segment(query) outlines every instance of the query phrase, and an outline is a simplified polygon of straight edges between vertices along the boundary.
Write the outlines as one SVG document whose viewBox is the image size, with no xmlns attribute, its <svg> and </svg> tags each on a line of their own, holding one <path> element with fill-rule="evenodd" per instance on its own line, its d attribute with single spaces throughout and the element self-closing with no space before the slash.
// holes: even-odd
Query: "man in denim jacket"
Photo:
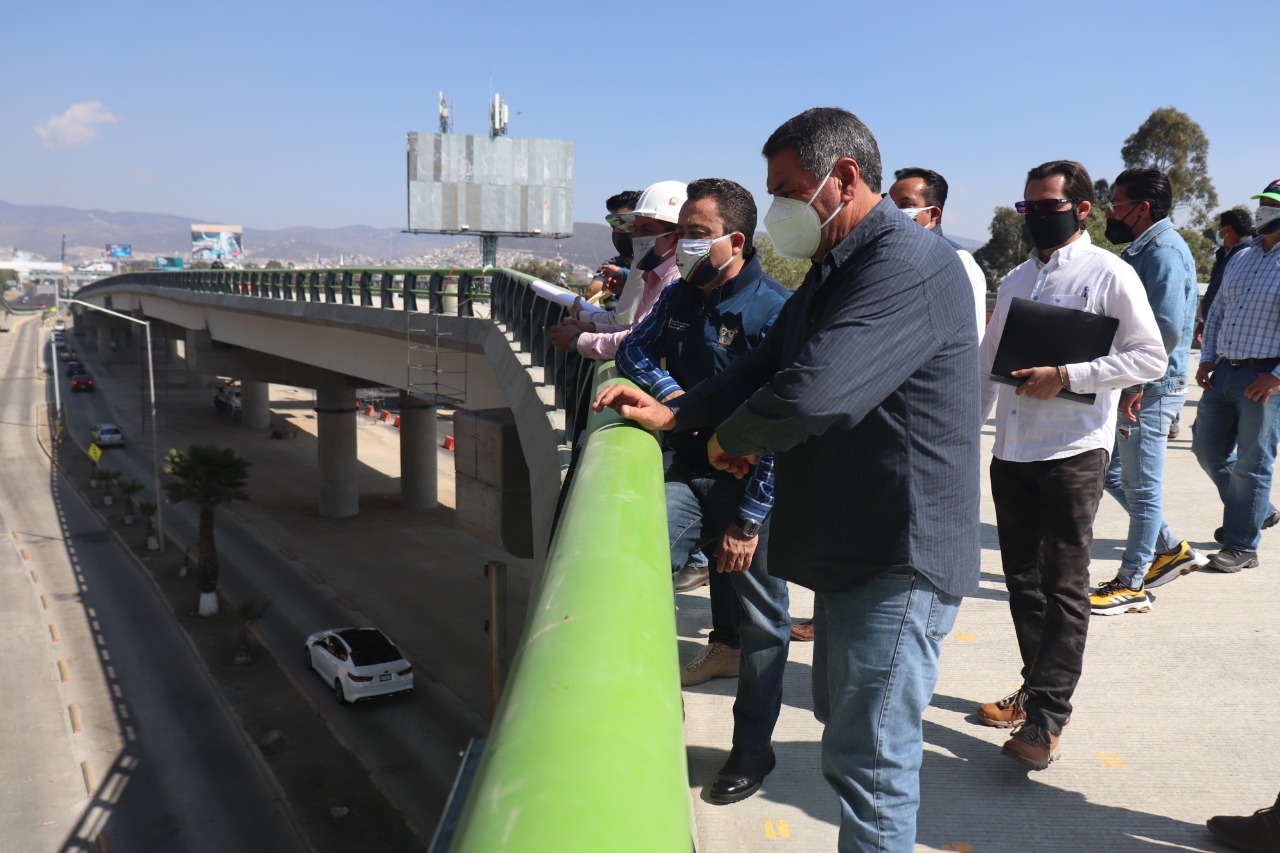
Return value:
<svg viewBox="0 0 1280 853">
<path fill-rule="evenodd" d="M 1130 243 L 1120 256 L 1138 272 L 1153 311 L 1169 363 L 1162 379 L 1126 390 L 1121 398 L 1116 447 L 1105 480 L 1106 489 L 1130 515 L 1128 539 L 1117 578 L 1099 586 L 1091 596 L 1091 612 L 1096 615 L 1149 612 L 1152 603 L 1146 589 L 1166 584 L 1205 565 L 1209 561 L 1173 533 L 1162 517 L 1162 482 L 1168 432 L 1186 400 L 1188 368 L 1198 295 L 1194 261 L 1187 244 L 1171 222 L 1172 192 L 1168 176 L 1155 168 L 1128 168 L 1113 183 L 1112 201 L 1107 207 L 1107 240 L 1119 244 Z"/>
</svg>

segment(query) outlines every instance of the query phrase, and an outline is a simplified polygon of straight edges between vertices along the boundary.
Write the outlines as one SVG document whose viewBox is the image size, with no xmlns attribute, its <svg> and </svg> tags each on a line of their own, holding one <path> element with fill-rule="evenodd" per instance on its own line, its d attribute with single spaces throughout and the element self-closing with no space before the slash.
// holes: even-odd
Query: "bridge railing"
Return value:
<svg viewBox="0 0 1280 853">
<path fill-rule="evenodd" d="M 691 847 L 691 824 L 660 447 L 653 436 L 609 411 L 588 416 L 584 442 L 547 558 L 545 572 L 451 844 L 453 853 L 536 852 L 564 849 L 602 851 L 688 851 Z M 601 388 L 621 381 L 608 362 L 597 371 Z M 602 537 L 601 508 L 608 507 L 607 537 Z M 601 664 L 601 647 L 608 648 L 608 665 Z M 610 780 L 621 780 L 625 795 Z"/>
<path fill-rule="evenodd" d="M 530 286 L 535 278 L 506 268 L 359 268 L 278 270 L 202 270 L 130 272 L 101 280 L 78 291 L 82 297 L 117 284 L 130 284 L 257 299 L 339 305 L 394 311 L 421 312 L 491 319 L 509 330 L 519 351 L 530 354 L 531 367 L 542 369 L 542 383 L 555 388 L 555 407 L 564 411 L 566 441 L 570 441 L 582 431 L 591 390 L 592 362 L 574 354 L 555 350 L 547 330 L 566 316 L 565 308 L 536 296 Z"/>
</svg>

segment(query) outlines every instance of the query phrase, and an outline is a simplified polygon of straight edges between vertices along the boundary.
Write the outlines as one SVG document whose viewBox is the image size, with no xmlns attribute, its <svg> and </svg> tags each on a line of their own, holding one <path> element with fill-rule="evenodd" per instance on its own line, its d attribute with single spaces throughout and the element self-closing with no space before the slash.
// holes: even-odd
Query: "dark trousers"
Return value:
<svg viewBox="0 0 1280 853">
<path fill-rule="evenodd" d="M 1038 462 L 1014 462 L 992 459 L 990 474 L 1002 559 L 1012 617 L 1023 663 L 1022 674 L 1027 720 L 1059 734 L 1072 712 L 1071 698 L 1080 677 L 1090 612 L 1088 573 L 1094 521 L 1103 490 L 1108 453 L 1097 448 L 1068 458 Z"/>
</svg>

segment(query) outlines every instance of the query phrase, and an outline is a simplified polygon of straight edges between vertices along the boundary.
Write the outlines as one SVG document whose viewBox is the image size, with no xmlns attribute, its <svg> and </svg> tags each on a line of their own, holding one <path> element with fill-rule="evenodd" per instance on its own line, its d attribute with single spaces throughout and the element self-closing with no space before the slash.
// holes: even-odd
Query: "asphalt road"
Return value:
<svg viewBox="0 0 1280 853">
<path fill-rule="evenodd" d="M 50 473 L 48 460 L 36 440 L 36 413 L 48 386 L 39 368 L 47 333 L 35 322 L 25 322 L 0 339 L 0 531 L 0 652 L 7 688 L 0 695 L 0 849 L 34 851 L 109 849 L 115 851 L 283 851 L 304 849 L 263 768 L 150 581 L 71 489 Z"/>
</svg>

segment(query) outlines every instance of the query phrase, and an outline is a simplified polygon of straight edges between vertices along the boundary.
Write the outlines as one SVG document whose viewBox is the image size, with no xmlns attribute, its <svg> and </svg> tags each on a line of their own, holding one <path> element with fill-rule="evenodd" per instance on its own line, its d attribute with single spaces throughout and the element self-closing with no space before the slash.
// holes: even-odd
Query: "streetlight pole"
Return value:
<svg viewBox="0 0 1280 853">
<path fill-rule="evenodd" d="M 154 372 L 154 354 L 152 349 L 151 326 L 149 321 L 139 319 L 77 299 L 68 298 L 64 301 L 104 313 L 144 326 L 147 355 L 149 388 L 151 404 L 151 434 L 154 480 L 156 496 L 156 529 L 160 552 L 164 551 L 165 541 L 162 517 L 162 506 L 163 502 L 160 481 L 160 464 L 158 452 L 155 379 Z"/>
</svg>

